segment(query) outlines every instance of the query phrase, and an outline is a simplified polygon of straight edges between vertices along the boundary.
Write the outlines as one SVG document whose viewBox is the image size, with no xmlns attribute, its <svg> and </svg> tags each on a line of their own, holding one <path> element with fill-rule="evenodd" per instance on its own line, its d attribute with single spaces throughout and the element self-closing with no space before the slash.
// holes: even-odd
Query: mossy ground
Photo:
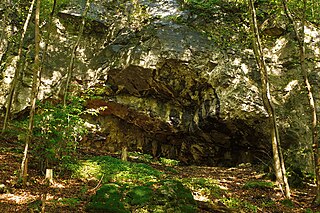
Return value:
<svg viewBox="0 0 320 213">
<path fill-rule="evenodd" d="M 8 141 L 1 138 L 0 156 L 2 160 L 0 166 L 0 183 L 5 185 L 6 191 L 0 195 L 0 207 L 5 213 L 14 211 L 21 212 L 37 212 L 41 211 L 44 196 L 46 197 L 45 204 L 46 212 L 153 212 L 263 212 L 316 212 L 320 210 L 311 205 L 314 195 L 314 187 L 308 183 L 305 187 L 292 190 L 292 200 L 284 199 L 280 190 L 275 183 L 263 178 L 263 173 L 251 166 L 230 168 L 195 166 L 168 166 L 167 160 L 155 161 L 150 156 L 139 153 L 132 153 L 129 158 L 130 162 L 124 162 L 118 159 L 118 155 L 108 156 L 95 156 L 87 150 L 78 150 L 80 161 L 68 165 L 69 172 L 64 172 L 54 168 L 54 184 L 50 186 L 45 183 L 43 174 L 30 164 L 28 187 L 22 189 L 16 184 L 23 148 L 23 144 L 13 140 Z"/>
</svg>

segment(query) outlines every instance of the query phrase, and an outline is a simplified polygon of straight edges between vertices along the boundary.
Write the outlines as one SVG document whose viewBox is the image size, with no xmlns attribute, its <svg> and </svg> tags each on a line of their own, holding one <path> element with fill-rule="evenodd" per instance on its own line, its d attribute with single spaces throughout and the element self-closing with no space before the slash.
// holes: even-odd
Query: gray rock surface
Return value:
<svg viewBox="0 0 320 213">
<path fill-rule="evenodd" d="M 99 129 L 93 130 L 93 136 L 82 143 L 109 151 L 117 151 L 126 143 L 131 151 L 135 150 L 152 153 L 156 157 L 162 156 L 178 159 L 182 162 L 212 165 L 233 165 L 243 162 L 256 162 L 261 159 L 268 159 L 270 151 L 268 120 L 259 91 L 259 73 L 255 64 L 255 59 L 248 40 L 248 25 L 238 17 L 237 12 L 231 13 L 219 6 L 206 17 L 197 14 L 179 1 L 158 1 L 145 0 L 128 3 L 120 1 L 93 1 L 88 14 L 85 32 L 78 48 L 72 83 L 72 94 L 77 95 L 90 90 L 99 98 L 87 100 L 87 108 L 100 110 L 98 117 L 85 114 L 86 121 Z M 299 147 L 304 146 L 308 149 L 309 137 L 307 101 L 302 80 L 299 76 L 295 43 L 290 32 L 286 32 L 285 23 L 270 18 L 263 26 L 263 31 L 272 35 L 272 41 L 266 40 L 265 54 L 270 69 L 273 97 L 280 122 L 281 136 L 285 147 L 295 146 Z M 42 79 L 39 98 L 54 97 L 58 99 L 62 94 L 72 47 L 76 40 L 83 7 L 76 0 L 62 9 L 54 20 L 55 28 L 49 44 L 49 50 Z M 17 92 L 14 104 L 14 112 L 20 111 L 28 106 L 31 74 L 30 65 L 26 63 L 24 73 Z M 313 78 L 318 79 L 319 62 L 315 62 L 319 52 L 319 42 L 317 29 L 310 27 L 307 33 L 307 42 L 313 48 L 308 51 Z M 15 57 L 7 57 L 3 72 L 0 104 L 4 105 L 8 89 L 14 71 Z"/>
</svg>

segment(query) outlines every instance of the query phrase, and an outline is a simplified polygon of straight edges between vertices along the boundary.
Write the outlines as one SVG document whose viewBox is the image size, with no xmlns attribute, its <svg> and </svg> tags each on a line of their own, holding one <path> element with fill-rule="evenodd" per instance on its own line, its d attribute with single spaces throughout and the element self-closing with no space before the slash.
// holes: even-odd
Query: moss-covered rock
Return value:
<svg viewBox="0 0 320 213">
<path fill-rule="evenodd" d="M 196 204 L 190 190 L 185 188 L 180 182 L 172 180 L 164 180 L 166 181 L 161 181 L 155 185 L 146 186 L 146 185 L 131 187 L 125 186 L 127 185 L 120 186 L 116 184 L 104 184 L 91 199 L 91 200 L 86 209 L 91 212 L 131 212 L 182 212 L 180 213 L 196 212 Z"/>
</svg>

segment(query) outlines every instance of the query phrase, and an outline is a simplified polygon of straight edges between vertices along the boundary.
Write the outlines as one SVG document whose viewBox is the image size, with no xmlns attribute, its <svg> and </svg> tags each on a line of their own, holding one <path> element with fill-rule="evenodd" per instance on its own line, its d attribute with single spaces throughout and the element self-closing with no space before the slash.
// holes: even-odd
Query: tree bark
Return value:
<svg viewBox="0 0 320 213">
<path fill-rule="evenodd" d="M 90 7 L 90 0 L 87 0 L 86 3 L 84 11 L 82 15 L 82 22 L 76 43 L 74 45 L 72 52 L 70 63 L 68 68 L 66 84 L 64 92 L 64 96 L 63 103 L 65 107 L 66 105 L 66 104 L 68 96 L 68 91 L 70 82 L 72 75 L 74 63 L 74 61 L 76 57 L 76 52 L 80 42 L 81 38 L 83 34 L 85 23 L 85 17 Z"/>
<path fill-rule="evenodd" d="M 126 161 L 128 160 L 128 150 L 126 149 L 128 149 L 127 145 L 123 145 L 122 147 L 121 156 L 121 160 Z"/>
<path fill-rule="evenodd" d="M 278 130 L 277 125 L 275 109 L 273 104 L 271 100 L 270 87 L 267 70 L 267 66 L 265 62 L 262 50 L 259 31 L 258 28 L 256 16 L 256 11 L 254 5 L 254 0 L 249 0 L 249 4 L 251 16 L 250 20 L 253 42 L 253 48 L 258 67 L 260 71 L 261 77 L 261 83 L 262 97 L 264 105 L 269 117 L 271 138 L 273 155 L 274 167 L 276 177 L 277 181 L 282 188 L 284 188 L 286 198 L 290 198 L 290 190 L 287 178 L 285 171 L 285 168 L 281 150 Z"/>
<path fill-rule="evenodd" d="M 308 71 L 306 67 L 305 58 L 306 58 L 305 51 L 305 41 L 304 43 L 305 34 L 304 30 L 306 18 L 306 10 L 307 0 L 302 1 L 304 5 L 303 12 L 303 16 L 301 22 L 301 30 L 299 36 L 299 31 L 297 23 L 294 20 L 291 14 L 287 5 L 287 0 L 282 0 L 283 5 L 285 12 L 287 16 L 294 28 L 295 35 L 298 42 L 300 53 L 300 62 L 301 70 L 307 91 L 312 120 L 311 123 L 312 139 L 314 159 L 314 163 L 316 178 L 316 182 L 317 188 L 316 197 L 314 201 L 316 204 L 320 204 L 320 158 L 319 160 L 320 153 L 318 141 L 317 118 L 317 109 L 312 91 L 312 87 L 309 81 L 308 76 Z"/>
<path fill-rule="evenodd" d="M 35 1 L 36 0 L 33 0 L 29 9 L 28 14 L 26 20 L 24 24 L 23 30 L 20 41 L 18 53 L 17 66 L 15 70 L 14 78 L 13 79 L 11 83 L 9 92 L 7 102 L 5 117 L 3 125 L 2 133 L 4 133 L 7 127 L 7 125 L 9 117 L 12 104 L 13 97 L 14 93 L 20 74 L 20 70 L 21 66 L 20 66 L 24 39 L 32 14 Z"/>
<path fill-rule="evenodd" d="M 25 143 L 24 156 L 21 165 L 21 175 L 23 186 L 27 185 L 26 184 L 28 171 L 27 170 L 28 148 L 30 143 L 31 143 L 33 132 L 34 117 L 35 113 L 36 103 L 38 91 L 39 84 L 38 82 L 40 74 L 40 59 L 39 55 L 40 51 L 40 31 L 39 26 L 40 8 L 41 0 L 37 0 L 36 10 L 35 17 L 35 55 L 33 71 L 33 79 L 31 95 L 31 106 L 28 130 Z"/>
</svg>

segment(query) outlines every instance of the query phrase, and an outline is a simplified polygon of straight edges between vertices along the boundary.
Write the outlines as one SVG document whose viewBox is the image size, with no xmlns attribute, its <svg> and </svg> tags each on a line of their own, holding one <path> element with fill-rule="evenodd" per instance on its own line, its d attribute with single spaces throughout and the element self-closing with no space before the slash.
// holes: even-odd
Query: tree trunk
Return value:
<svg viewBox="0 0 320 213">
<path fill-rule="evenodd" d="M 66 84 L 64 92 L 64 96 L 63 103 L 65 107 L 68 96 L 68 92 L 70 81 L 71 80 L 74 63 L 74 60 L 76 56 L 76 52 L 82 36 L 84 30 L 85 22 L 85 17 L 90 7 L 90 0 L 87 0 L 86 3 L 84 11 L 82 15 L 82 25 L 81 25 L 77 40 L 73 48 L 70 63 L 68 68 Z"/>
<path fill-rule="evenodd" d="M 121 156 L 121 160 L 126 161 L 128 160 L 128 150 L 126 149 L 128 149 L 127 145 L 123 145 L 122 147 Z"/>
<path fill-rule="evenodd" d="M 23 186 L 27 185 L 26 184 L 27 176 L 28 172 L 27 170 L 28 148 L 30 143 L 31 143 L 33 131 L 33 127 L 35 111 L 37 97 L 39 84 L 38 82 L 40 73 L 40 60 L 39 56 L 40 50 L 40 31 L 39 26 L 40 8 L 41 0 L 37 0 L 36 10 L 35 17 L 35 55 L 33 73 L 33 79 L 31 95 L 31 106 L 29 122 L 28 130 L 26 138 L 24 153 L 24 155 L 21 166 L 21 177 L 23 182 Z"/>
<path fill-rule="evenodd" d="M 9 92 L 7 102 L 5 117 L 3 126 L 2 133 L 4 133 L 7 127 L 7 124 L 9 117 L 12 104 L 13 97 L 16 85 L 17 85 L 18 79 L 20 75 L 20 70 L 21 66 L 20 66 L 24 39 L 31 17 L 35 1 L 36 0 L 33 0 L 29 9 L 28 14 L 26 20 L 24 24 L 23 30 L 20 41 L 18 53 L 17 66 L 15 70 L 14 78 L 13 79 L 11 83 Z"/>
<path fill-rule="evenodd" d="M 317 188 L 316 197 L 314 201 L 316 204 L 320 204 L 320 165 L 319 156 L 320 154 L 318 141 L 317 118 L 317 110 L 314 97 L 313 98 L 312 88 L 309 81 L 308 76 L 308 71 L 306 67 L 305 58 L 305 41 L 304 43 L 305 34 L 304 30 L 306 18 L 306 10 L 307 0 L 304 0 L 303 16 L 301 22 L 301 31 L 299 36 L 299 31 L 297 23 L 294 20 L 291 14 L 287 5 L 287 0 L 282 0 L 285 12 L 287 16 L 294 28 L 295 35 L 297 39 L 299 47 L 300 53 L 300 62 L 301 70 L 307 91 L 309 102 L 309 108 L 310 106 L 312 120 L 311 123 L 312 139 L 314 159 L 314 163 L 316 178 L 316 182 Z"/>
<path fill-rule="evenodd" d="M 254 4 L 254 0 L 249 0 L 249 4 L 251 16 L 250 20 L 251 24 L 251 28 L 253 36 L 253 48 L 258 66 L 260 71 L 261 77 L 261 83 L 262 97 L 264 105 L 269 117 L 271 138 L 273 155 L 274 164 L 274 168 L 277 181 L 282 188 L 284 188 L 286 197 L 290 199 L 290 190 L 287 178 L 285 171 L 285 168 L 281 150 L 278 130 L 277 126 L 275 109 L 271 100 L 270 87 L 268 78 L 267 67 L 263 55 L 260 38 L 257 22 L 255 9 Z"/>
</svg>

